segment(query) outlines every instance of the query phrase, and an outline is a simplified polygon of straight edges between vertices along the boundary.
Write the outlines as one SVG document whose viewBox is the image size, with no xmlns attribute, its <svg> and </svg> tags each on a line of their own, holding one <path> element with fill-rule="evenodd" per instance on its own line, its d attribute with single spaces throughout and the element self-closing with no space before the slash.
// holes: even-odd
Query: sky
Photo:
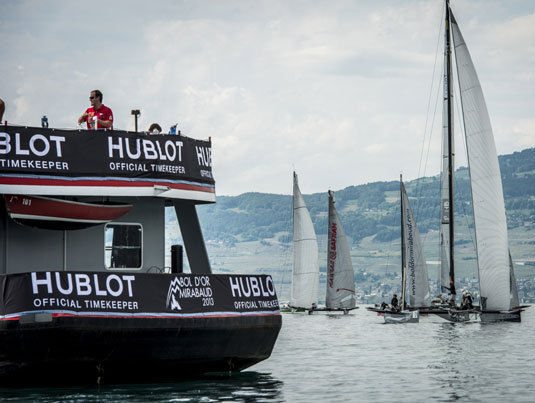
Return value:
<svg viewBox="0 0 535 403">
<path fill-rule="evenodd" d="M 440 172 L 440 149 L 443 0 L 181 0 L 116 0 L 84 2 L 77 0 L 0 0 L 0 97 L 7 103 L 4 119 L 13 124 L 39 126 L 41 117 L 46 114 L 52 128 L 77 128 L 77 119 L 89 105 L 89 91 L 100 88 L 104 95 L 103 103 L 113 109 L 116 129 L 134 130 L 133 109 L 140 109 L 139 128 L 144 131 L 155 121 L 166 130 L 176 122 L 183 135 L 199 139 L 212 138 L 213 167 L 217 195 L 237 195 L 247 192 L 292 193 L 292 170 L 298 173 L 302 194 L 323 192 L 371 182 L 397 180 L 402 172 L 406 181 Z M 506 154 L 535 146 L 535 0 L 450 0 L 451 5 L 474 61 L 489 108 L 498 154 Z M 457 138 L 456 164 L 465 166 L 463 139 Z"/>
</svg>

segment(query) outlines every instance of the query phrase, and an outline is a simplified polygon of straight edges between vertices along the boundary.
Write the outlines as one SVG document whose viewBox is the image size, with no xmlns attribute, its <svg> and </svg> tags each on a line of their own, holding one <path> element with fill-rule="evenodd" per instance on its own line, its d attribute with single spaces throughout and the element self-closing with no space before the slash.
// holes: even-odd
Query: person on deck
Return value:
<svg viewBox="0 0 535 403">
<path fill-rule="evenodd" d="M 449 299 L 449 304 L 450 308 L 456 308 L 456 304 L 454 296 L 451 296 L 450 301 Z"/>
<path fill-rule="evenodd" d="M 473 309 L 473 300 L 472 296 L 468 290 L 465 290 L 463 293 L 462 297 L 461 308 L 462 309 L 466 310 Z"/>
<path fill-rule="evenodd" d="M 148 130 L 148 134 L 159 134 L 163 131 L 162 130 L 161 126 L 157 123 L 152 123 L 149 128 Z"/>
<path fill-rule="evenodd" d="M 390 304 L 393 311 L 399 311 L 399 304 L 397 296 L 397 294 L 394 294 L 392 299 L 391 300 L 391 304 Z"/>
<path fill-rule="evenodd" d="M 102 104 L 103 95 L 100 90 L 92 90 L 89 97 L 91 105 L 78 119 L 78 124 L 81 125 L 85 121 L 89 130 L 102 129 L 113 129 L 113 114 L 110 108 Z"/>
</svg>

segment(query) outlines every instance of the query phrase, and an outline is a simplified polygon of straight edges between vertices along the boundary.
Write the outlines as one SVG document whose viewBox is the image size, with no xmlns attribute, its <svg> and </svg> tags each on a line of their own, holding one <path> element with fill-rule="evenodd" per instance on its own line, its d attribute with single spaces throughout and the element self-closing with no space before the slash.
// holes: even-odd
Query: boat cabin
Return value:
<svg viewBox="0 0 535 403">
<path fill-rule="evenodd" d="M 196 204 L 215 203 L 215 185 L 211 165 L 211 142 L 175 135 L 151 135 L 119 131 L 97 131 L 63 130 L 14 126 L 1 126 L 0 131 L 0 193 L 4 199 L 0 211 L 0 275 L 33 271 L 114 271 L 144 273 L 171 271 L 171 267 L 166 267 L 165 226 L 165 206 L 173 206 L 176 212 L 192 273 L 210 273 L 210 266 L 195 208 Z M 182 246 L 175 246 L 173 252 L 173 271 L 181 272 Z"/>
</svg>

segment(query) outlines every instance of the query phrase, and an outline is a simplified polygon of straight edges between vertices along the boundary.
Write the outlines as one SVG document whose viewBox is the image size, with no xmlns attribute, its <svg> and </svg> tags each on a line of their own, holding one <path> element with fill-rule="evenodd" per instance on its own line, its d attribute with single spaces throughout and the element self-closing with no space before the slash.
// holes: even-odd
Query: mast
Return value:
<svg viewBox="0 0 535 403">
<path fill-rule="evenodd" d="M 453 191 L 454 179 L 454 156 L 453 149 L 454 145 L 453 130 L 452 79 L 452 56 L 451 45 L 450 22 L 450 15 L 449 0 L 446 0 L 445 27 L 445 59 L 446 63 L 445 70 L 445 84 L 444 88 L 445 92 L 444 96 L 446 104 L 447 114 L 447 130 L 448 164 L 447 170 L 448 190 L 448 205 L 447 218 L 449 230 L 449 291 L 453 298 L 455 298 L 456 292 L 455 285 L 454 262 L 454 195 Z"/>
<path fill-rule="evenodd" d="M 403 187 L 402 174 L 400 174 L 400 204 L 401 210 L 400 208 L 401 218 L 401 267 L 402 271 L 401 275 L 402 279 L 401 300 L 400 304 L 401 310 L 404 310 L 406 287 L 406 266 L 405 243 L 405 227 L 404 216 Z"/>
</svg>

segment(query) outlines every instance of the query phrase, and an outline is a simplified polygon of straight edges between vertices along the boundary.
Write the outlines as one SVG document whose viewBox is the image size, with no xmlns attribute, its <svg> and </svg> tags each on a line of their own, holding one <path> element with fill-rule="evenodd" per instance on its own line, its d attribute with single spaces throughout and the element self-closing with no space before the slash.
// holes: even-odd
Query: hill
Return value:
<svg viewBox="0 0 535 403">
<path fill-rule="evenodd" d="M 292 205 L 292 196 L 261 193 L 246 193 L 238 196 L 219 196 L 216 205 L 203 206 L 198 209 L 201 222 L 206 239 L 222 241 L 229 245 L 239 242 L 277 238 L 282 242 L 288 242 L 291 229 Z M 369 236 L 374 236 L 377 241 L 388 241 L 399 236 L 399 181 L 370 183 L 346 188 L 335 192 L 336 204 L 342 220 L 345 232 L 356 243 Z M 509 229 L 521 226 L 532 226 L 535 222 L 535 147 L 499 157 Z M 431 230 L 438 230 L 440 180 L 439 176 L 422 178 L 406 183 L 406 187 L 414 209 L 420 232 L 425 233 Z M 455 211 L 461 220 L 471 215 L 471 203 L 467 168 L 462 167 L 455 172 Z M 327 233 L 327 192 L 303 196 L 310 211 L 317 235 Z"/>
<path fill-rule="evenodd" d="M 292 258 L 292 196 L 261 193 L 246 193 L 238 196 L 219 196 L 215 205 L 198 206 L 198 211 L 213 270 L 217 272 L 252 273 L 267 273 L 274 277 L 280 299 L 289 299 Z M 335 192 L 337 208 L 350 242 L 359 301 L 372 303 L 380 302 L 399 289 L 400 244 L 399 181 L 370 183 L 346 188 Z M 533 253 L 535 242 L 535 147 L 499 157 L 507 216 L 510 246 L 515 266 L 520 295 L 526 301 L 535 300 L 535 257 Z M 438 278 L 438 241 L 440 178 L 434 175 L 408 182 L 406 186 L 423 240 L 430 281 L 435 283 Z M 456 254 L 456 273 L 460 288 L 467 287 L 477 290 L 477 266 L 475 256 L 471 203 L 467 168 L 460 168 L 455 172 Z M 320 253 L 320 271 L 325 272 L 327 233 L 327 192 L 303 195 L 310 211 L 318 238 Z M 168 244 L 181 242 L 174 212 L 169 208 L 167 218 L 169 224 Z M 325 278 L 322 272 L 321 282 Z"/>
</svg>

